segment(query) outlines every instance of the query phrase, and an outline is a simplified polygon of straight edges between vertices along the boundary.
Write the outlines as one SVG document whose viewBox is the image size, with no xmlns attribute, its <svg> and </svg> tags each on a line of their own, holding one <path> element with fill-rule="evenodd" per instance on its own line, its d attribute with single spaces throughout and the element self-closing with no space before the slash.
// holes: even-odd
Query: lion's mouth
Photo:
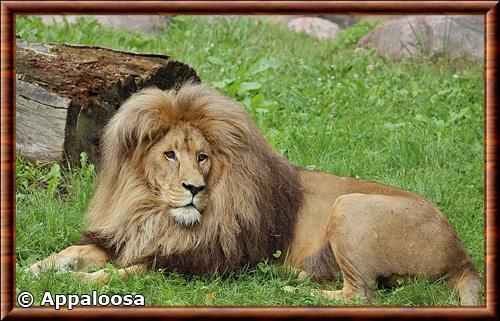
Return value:
<svg viewBox="0 0 500 321">
<path fill-rule="evenodd" d="M 201 212 L 202 207 L 203 207 L 199 200 L 194 197 L 193 197 L 189 203 L 185 205 L 178 207 L 180 208 L 193 209 Z"/>
<path fill-rule="evenodd" d="M 191 226 L 199 223 L 201 219 L 201 215 L 199 210 L 195 207 L 193 203 L 188 204 L 182 207 L 171 209 L 170 212 L 171 217 L 178 223 L 184 226 Z"/>
</svg>

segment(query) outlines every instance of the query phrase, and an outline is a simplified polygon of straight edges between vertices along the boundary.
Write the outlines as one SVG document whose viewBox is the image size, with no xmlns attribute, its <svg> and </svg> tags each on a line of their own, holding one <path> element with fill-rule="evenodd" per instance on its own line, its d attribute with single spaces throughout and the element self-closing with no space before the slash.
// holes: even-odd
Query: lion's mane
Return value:
<svg viewBox="0 0 500 321">
<path fill-rule="evenodd" d="M 246 264 L 254 264 L 280 250 L 286 250 L 291 240 L 296 218 L 303 196 L 298 171 L 272 149 L 254 126 L 250 117 L 240 105 L 214 90 L 199 84 L 186 84 L 178 89 L 165 92 L 158 89 L 147 89 L 136 94 L 123 104 L 105 128 L 101 142 L 101 157 L 100 170 L 95 193 L 87 214 L 89 229 L 84 235 L 83 244 L 94 243 L 106 250 L 119 266 L 142 263 L 159 268 L 190 274 L 204 274 L 216 271 L 224 272 Z M 179 226 L 169 216 L 167 207 L 156 196 L 148 185 L 143 169 L 148 165 L 144 160 L 148 149 L 174 125 L 179 122 L 188 122 L 201 131 L 215 152 L 215 159 L 206 185 L 211 187 L 208 204 L 202 213 L 202 222 L 192 227 Z"/>
</svg>

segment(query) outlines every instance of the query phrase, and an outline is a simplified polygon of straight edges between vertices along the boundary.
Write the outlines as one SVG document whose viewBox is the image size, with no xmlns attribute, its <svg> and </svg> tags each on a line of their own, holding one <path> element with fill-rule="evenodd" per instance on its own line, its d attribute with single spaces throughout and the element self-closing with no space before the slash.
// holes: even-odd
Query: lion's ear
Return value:
<svg viewBox="0 0 500 321">
<path fill-rule="evenodd" d="M 112 166 L 119 166 L 126 156 L 139 145 L 153 139 L 164 129 L 165 123 L 162 116 L 162 106 L 169 103 L 168 98 L 161 90 L 154 88 L 150 88 L 135 94 L 131 97 L 123 104 L 105 127 L 101 140 L 101 151 L 104 162 L 107 163 Z M 109 162 L 120 162 L 117 164 L 111 165 Z"/>
</svg>

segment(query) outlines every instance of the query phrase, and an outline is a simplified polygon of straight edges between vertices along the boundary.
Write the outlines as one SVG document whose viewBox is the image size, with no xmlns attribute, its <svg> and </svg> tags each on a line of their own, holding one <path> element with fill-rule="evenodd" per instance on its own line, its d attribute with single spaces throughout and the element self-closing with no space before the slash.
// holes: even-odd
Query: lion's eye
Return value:
<svg viewBox="0 0 500 321">
<path fill-rule="evenodd" d="M 198 162 L 201 163 L 205 161 L 208 157 L 206 154 L 199 154 L 198 157 Z"/>
<path fill-rule="evenodd" d="M 175 152 L 173 151 L 166 151 L 168 152 L 164 152 L 164 156 L 169 160 L 175 160 L 176 158 Z"/>
</svg>

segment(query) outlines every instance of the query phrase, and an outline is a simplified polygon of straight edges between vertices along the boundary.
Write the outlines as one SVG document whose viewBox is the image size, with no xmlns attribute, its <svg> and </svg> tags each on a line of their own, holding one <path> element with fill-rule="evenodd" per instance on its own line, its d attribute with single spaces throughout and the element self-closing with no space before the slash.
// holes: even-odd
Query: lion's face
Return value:
<svg viewBox="0 0 500 321">
<path fill-rule="evenodd" d="M 168 215 L 181 225 L 192 225 L 200 221 L 207 201 L 208 189 L 207 183 L 212 163 L 212 150 L 208 142 L 199 130 L 188 123 L 180 123 L 168 130 L 168 132 L 155 143 L 146 154 L 144 167 L 147 179 L 156 196 L 170 208 Z"/>
</svg>

